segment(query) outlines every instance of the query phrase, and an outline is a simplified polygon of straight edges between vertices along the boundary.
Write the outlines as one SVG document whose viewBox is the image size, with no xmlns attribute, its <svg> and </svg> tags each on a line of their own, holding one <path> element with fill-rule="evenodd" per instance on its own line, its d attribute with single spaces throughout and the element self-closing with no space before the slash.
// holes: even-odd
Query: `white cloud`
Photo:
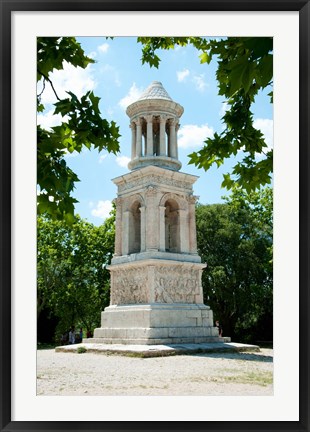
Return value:
<svg viewBox="0 0 310 432">
<path fill-rule="evenodd" d="M 111 64 L 105 64 L 102 68 L 101 66 L 100 72 L 106 74 L 106 75 L 109 80 L 113 80 L 115 85 L 118 87 L 122 86 L 121 85 L 121 81 L 119 76 L 119 72 L 115 67 L 110 65 Z"/>
<path fill-rule="evenodd" d="M 127 168 L 127 166 L 131 159 L 129 157 L 125 156 L 117 156 L 116 158 L 116 162 L 120 167 Z"/>
<path fill-rule="evenodd" d="M 98 51 L 102 53 L 106 53 L 108 51 L 109 47 L 110 47 L 108 43 L 103 43 L 102 45 L 98 46 Z"/>
<path fill-rule="evenodd" d="M 129 91 L 126 96 L 125 96 L 120 100 L 118 104 L 125 110 L 130 104 L 138 100 L 141 95 L 143 91 L 143 89 L 136 86 L 135 82 L 134 82 L 129 90 Z"/>
<path fill-rule="evenodd" d="M 37 124 L 41 125 L 43 128 L 48 130 L 52 128 L 53 126 L 57 126 L 64 122 L 68 120 L 67 116 L 62 117 L 61 114 L 59 114 L 53 115 L 54 109 L 54 108 L 50 110 L 43 113 L 39 113 L 37 116 Z"/>
<path fill-rule="evenodd" d="M 87 92 L 87 91 L 92 90 L 97 86 L 94 78 L 92 69 L 90 64 L 86 69 L 75 67 L 65 61 L 63 65 L 63 70 L 56 70 L 51 73 L 49 77 L 53 84 L 55 91 L 60 99 L 68 98 L 69 96 L 65 91 L 71 91 L 79 98 Z M 42 104 L 51 104 L 57 101 L 55 94 L 51 86 L 48 82 L 45 82 L 45 88 L 41 97 Z M 40 92 L 43 85 L 41 80 L 38 84 L 38 92 Z"/>
<path fill-rule="evenodd" d="M 177 71 L 177 78 L 178 82 L 181 82 L 185 80 L 188 75 L 189 77 L 190 71 L 187 69 L 182 70 L 184 71 Z"/>
<path fill-rule="evenodd" d="M 256 129 L 258 129 L 263 133 L 266 143 L 268 147 L 268 150 L 271 150 L 273 147 L 273 120 L 269 119 L 265 119 L 259 118 L 254 120 L 253 125 Z M 265 150 L 267 150 L 266 147 Z"/>
<path fill-rule="evenodd" d="M 108 118 L 112 118 L 114 115 L 114 111 L 113 107 L 110 107 L 110 106 L 106 108 L 106 113 L 108 114 L 106 114 Z"/>
<path fill-rule="evenodd" d="M 197 90 L 201 92 L 202 92 L 206 89 L 207 85 L 207 84 L 204 78 L 204 74 L 199 74 L 201 75 L 196 75 L 193 77 L 193 81 L 195 85 Z"/>
<path fill-rule="evenodd" d="M 87 56 L 93 59 L 97 57 L 97 52 L 95 51 L 91 51 L 93 52 L 90 52 Z"/>
<path fill-rule="evenodd" d="M 213 136 L 214 132 L 213 128 L 206 124 L 201 126 L 195 125 L 185 125 L 180 128 L 178 134 L 178 148 L 189 148 L 199 146 L 201 146 L 206 139 Z"/>
<path fill-rule="evenodd" d="M 92 215 L 99 218 L 105 219 L 110 216 L 109 215 L 109 214 L 112 209 L 112 202 L 108 200 L 104 201 L 98 201 L 96 206 L 91 212 Z M 95 204 L 92 202 L 89 204 L 92 206 Z"/>
<path fill-rule="evenodd" d="M 99 162 L 100 164 L 104 162 L 103 161 L 107 158 L 108 154 L 105 153 L 105 154 L 100 155 L 99 158 Z"/>
</svg>

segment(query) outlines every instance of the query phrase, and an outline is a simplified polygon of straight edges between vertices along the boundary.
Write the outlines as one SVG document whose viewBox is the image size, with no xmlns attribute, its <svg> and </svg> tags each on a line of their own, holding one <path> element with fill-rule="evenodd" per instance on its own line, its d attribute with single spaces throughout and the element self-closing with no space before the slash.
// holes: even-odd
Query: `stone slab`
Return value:
<svg viewBox="0 0 310 432">
<path fill-rule="evenodd" d="M 125 356 L 146 358 L 149 357 L 156 357 L 176 355 L 188 355 L 202 353 L 222 353 L 255 352 L 259 352 L 260 348 L 256 345 L 244 344 L 233 342 L 216 342 L 212 343 L 190 344 L 152 345 L 129 345 L 115 344 L 111 345 L 107 344 L 85 343 L 55 347 L 55 352 L 73 353 L 77 353 L 79 348 L 84 347 L 88 353 L 123 355 Z"/>
<path fill-rule="evenodd" d="M 120 344 L 124 344 L 128 345 L 137 344 L 154 345 L 188 343 L 198 343 L 219 342 L 218 329 L 213 324 L 213 314 L 208 305 L 198 304 L 174 303 L 172 304 L 119 305 L 113 305 L 108 307 L 102 312 L 101 321 L 101 327 L 94 330 L 94 337 L 90 339 L 84 339 L 83 343 Z"/>
</svg>

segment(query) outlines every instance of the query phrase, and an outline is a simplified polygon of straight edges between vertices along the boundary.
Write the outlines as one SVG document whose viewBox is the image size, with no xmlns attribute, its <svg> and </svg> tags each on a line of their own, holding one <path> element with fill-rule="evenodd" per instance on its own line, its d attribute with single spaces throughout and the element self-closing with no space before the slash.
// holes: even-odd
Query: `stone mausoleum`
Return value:
<svg viewBox="0 0 310 432">
<path fill-rule="evenodd" d="M 126 112 L 129 117 L 132 136 L 131 153 L 131 160 L 128 165 L 130 172 L 113 180 L 117 187 L 115 252 L 109 269 L 111 273 L 111 303 L 101 314 L 101 328 L 95 329 L 93 338 L 83 341 L 107 344 L 142 344 L 147 345 L 216 342 L 220 340 L 217 328 L 214 327 L 212 310 L 204 304 L 201 280 L 203 270 L 206 266 L 197 253 L 195 210 L 196 197 L 193 192 L 193 185 L 198 177 L 180 172 L 181 164 L 178 158 L 177 132 L 180 118 L 183 113 L 183 107 L 172 100 L 160 82 L 154 81 L 136 102 L 129 105 Z"/>
</svg>

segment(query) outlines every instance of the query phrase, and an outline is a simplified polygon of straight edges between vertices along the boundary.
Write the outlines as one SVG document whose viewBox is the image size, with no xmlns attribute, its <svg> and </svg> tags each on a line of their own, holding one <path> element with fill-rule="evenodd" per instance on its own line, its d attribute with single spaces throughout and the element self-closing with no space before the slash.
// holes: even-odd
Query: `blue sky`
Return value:
<svg viewBox="0 0 310 432">
<path fill-rule="evenodd" d="M 181 171 L 199 176 L 194 186 L 194 193 L 200 197 L 199 201 L 204 204 L 221 202 L 221 197 L 228 192 L 220 187 L 224 174 L 230 171 L 235 162 L 233 158 L 219 168 L 213 167 L 207 172 L 192 165 L 188 165 L 188 154 L 201 148 L 205 138 L 223 130 L 221 119 L 225 111 L 225 100 L 218 95 L 217 84 L 215 77 L 216 61 L 212 61 L 210 65 L 200 63 L 197 50 L 189 46 L 168 51 L 162 51 L 158 53 L 161 60 L 159 68 L 152 68 L 141 63 L 141 44 L 136 43 L 136 37 L 117 37 L 112 40 L 98 37 L 77 38 L 86 54 L 94 59 L 97 63 L 88 66 L 85 70 L 65 65 L 64 71 L 55 71 L 51 76 L 55 89 L 60 97 L 67 97 L 65 91 L 69 90 L 80 96 L 89 90 L 93 90 L 95 94 L 101 98 L 100 109 L 103 117 L 116 122 L 120 128 L 120 153 L 116 156 L 103 151 L 99 154 L 97 150 L 83 150 L 81 154 L 73 154 L 66 157 L 67 163 L 77 174 L 81 181 L 77 183 L 73 195 L 79 202 L 76 206 L 76 211 L 80 216 L 97 225 L 101 224 L 111 208 L 111 202 L 116 196 L 116 188 L 111 179 L 129 172 L 127 166 L 131 151 L 131 132 L 129 126 L 129 119 L 125 112 L 128 105 L 138 99 L 143 90 L 154 80 L 160 81 L 172 99 L 184 107 L 184 113 L 180 120 L 180 128 L 178 132 L 179 158 L 182 163 Z M 273 117 L 272 106 L 267 95 L 270 90 L 258 95 L 253 111 L 255 124 L 264 134 L 268 146 L 272 146 L 273 128 Z M 60 123 L 61 117 L 52 115 L 54 98 L 52 90 L 47 86 L 41 98 L 47 110 L 38 116 L 38 122 L 47 128 Z"/>
</svg>

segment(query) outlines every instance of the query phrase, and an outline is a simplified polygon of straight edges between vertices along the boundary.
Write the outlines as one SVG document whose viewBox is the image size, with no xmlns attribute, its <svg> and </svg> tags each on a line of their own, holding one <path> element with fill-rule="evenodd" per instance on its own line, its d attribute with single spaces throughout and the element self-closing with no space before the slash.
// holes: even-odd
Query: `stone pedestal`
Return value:
<svg viewBox="0 0 310 432">
<path fill-rule="evenodd" d="M 84 342 L 126 344 L 145 344 L 149 345 L 162 344 L 195 343 L 215 342 L 219 340 L 217 328 L 213 326 L 213 314 L 209 307 L 203 304 L 203 299 L 201 281 L 201 273 L 205 265 L 200 263 L 158 259 L 143 259 L 116 265 L 110 266 L 111 276 L 111 305 L 102 312 L 100 328 L 95 329 L 94 336 L 91 340 L 84 340 Z"/>
<path fill-rule="evenodd" d="M 213 326 L 212 312 L 209 307 L 202 304 L 196 304 L 181 303 L 177 304 L 156 304 L 134 305 L 117 305 L 106 308 L 101 317 L 101 328 L 95 329 L 94 336 L 91 341 L 95 343 L 113 344 L 142 344 L 147 345 L 170 344 L 197 343 L 202 343 L 218 341 L 218 331 Z M 90 340 L 84 340 L 85 343 Z"/>
</svg>

